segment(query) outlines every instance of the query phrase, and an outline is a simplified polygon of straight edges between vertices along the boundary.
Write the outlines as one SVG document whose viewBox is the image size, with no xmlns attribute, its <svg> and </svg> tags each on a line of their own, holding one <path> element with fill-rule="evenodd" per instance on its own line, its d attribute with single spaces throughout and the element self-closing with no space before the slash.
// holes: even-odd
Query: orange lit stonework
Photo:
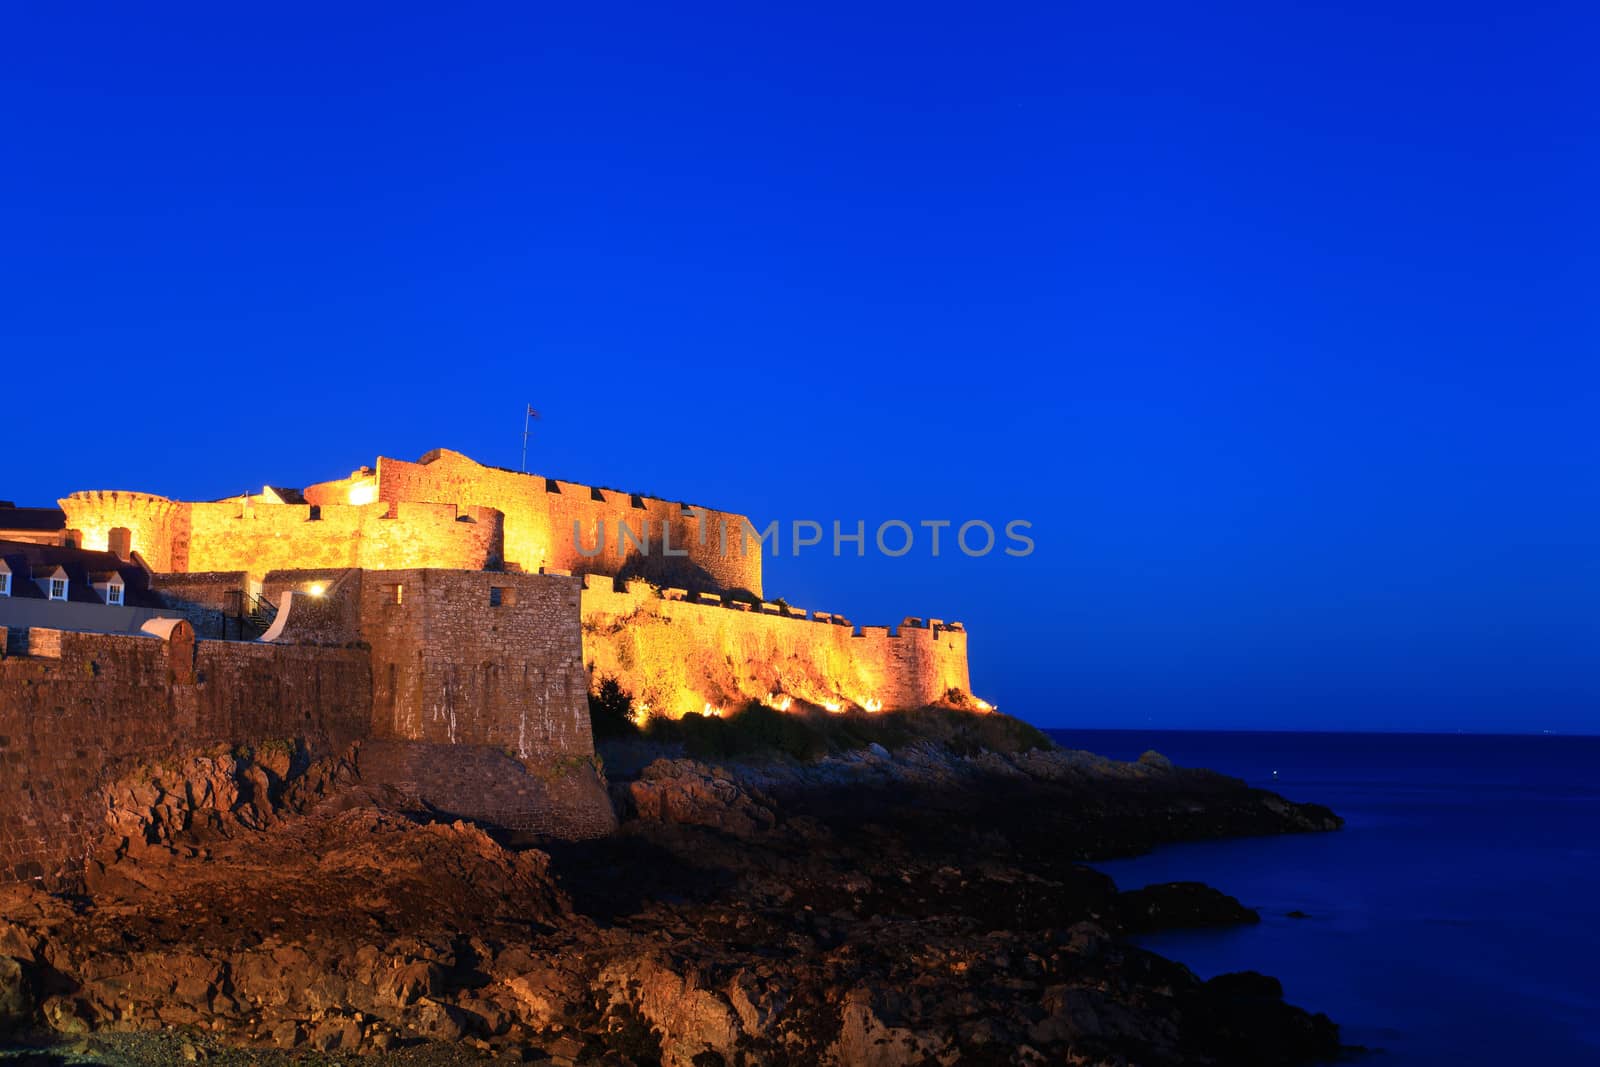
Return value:
<svg viewBox="0 0 1600 1067">
<path fill-rule="evenodd" d="M 216 502 L 182 502 L 135 492 L 78 492 L 59 502 L 85 547 L 105 548 L 114 529 L 127 530 L 134 550 L 157 572 L 244 572 L 257 582 L 270 571 L 353 567 L 373 571 L 431 568 L 582 575 L 583 656 L 592 677 L 614 676 L 655 716 L 729 712 L 755 700 L 786 711 L 800 703 L 828 711 L 920 708 L 969 691 L 966 634 L 960 624 L 906 619 L 898 627 L 854 626 L 843 619 L 762 602 L 762 560 L 759 544 L 740 554 L 737 541 L 745 516 L 483 465 L 442 448 L 414 463 L 382 457 L 342 479 L 312 485 L 299 494 L 271 489 Z M 620 525 L 652 537 L 647 552 L 618 538 Z M 602 552 L 586 556 L 578 546 L 595 547 L 602 522 L 606 531 Z M 749 594 L 755 605 L 711 592 Z M 615 584 L 618 575 L 652 579 Z M 683 556 L 665 552 L 662 535 Z M 981 710 L 987 706 L 968 698 L 963 705 Z"/>
</svg>

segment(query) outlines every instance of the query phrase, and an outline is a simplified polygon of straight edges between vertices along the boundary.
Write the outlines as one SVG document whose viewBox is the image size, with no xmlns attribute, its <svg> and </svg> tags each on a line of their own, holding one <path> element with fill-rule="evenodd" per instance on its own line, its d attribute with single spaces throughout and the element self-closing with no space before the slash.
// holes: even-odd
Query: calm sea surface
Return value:
<svg viewBox="0 0 1600 1067">
<path fill-rule="evenodd" d="M 1180 764 L 1209 767 L 1298 800 L 1327 804 L 1347 820 L 1340 833 L 1249 839 L 1167 847 L 1145 857 L 1096 864 L 1124 889 L 1171 880 L 1203 880 L 1262 912 L 1261 926 L 1227 931 L 1171 933 L 1145 938 L 1141 943 L 1205 976 L 1250 968 L 1281 977 L 1288 1000 L 1340 1022 L 1345 1041 L 1381 1050 L 1366 1060 L 1376 1067 L 1425 1064 L 1600 1064 L 1600 747 L 1600 737 L 1053 730 L 1059 743 L 1127 760 L 1153 748 Z"/>
</svg>

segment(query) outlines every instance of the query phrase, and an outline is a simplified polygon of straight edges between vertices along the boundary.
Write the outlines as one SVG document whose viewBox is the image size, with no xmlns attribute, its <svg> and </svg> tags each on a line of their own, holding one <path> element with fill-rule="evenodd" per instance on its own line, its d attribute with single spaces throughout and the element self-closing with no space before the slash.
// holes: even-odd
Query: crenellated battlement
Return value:
<svg viewBox="0 0 1600 1067">
<path fill-rule="evenodd" d="M 589 574 L 581 576 L 584 590 L 600 593 L 619 593 L 639 601 L 652 598 L 781 617 L 815 624 L 850 628 L 855 636 L 861 636 L 863 630 L 882 630 L 894 638 L 906 629 L 965 633 L 963 623 L 907 616 L 896 626 L 857 626 L 842 615 L 800 608 L 773 602 L 763 602 L 756 606 L 746 601 L 726 599 L 714 593 L 695 593 L 679 588 L 661 588 L 648 581 L 616 578 L 606 575 Z M 570 572 L 546 570 L 546 574 L 566 574 Z"/>
<path fill-rule="evenodd" d="M 156 505 L 172 506 L 179 502 L 163 496 L 135 491 L 119 490 L 87 490 L 71 493 L 66 500 L 106 507 L 128 507 Z"/>
<path fill-rule="evenodd" d="M 582 606 L 585 661 L 593 681 L 614 676 L 652 714 L 678 717 L 687 713 L 733 709 L 755 699 L 786 709 L 795 699 L 835 711 L 857 706 L 871 711 L 913 709 L 943 702 L 952 691 L 969 694 L 966 632 L 961 626 L 908 617 L 898 626 L 856 626 L 842 616 L 772 605 L 776 612 L 706 594 L 692 595 L 680 589 L 658 590 L 649 583 L 591 575 L 583 577 Z"/>
</svg>

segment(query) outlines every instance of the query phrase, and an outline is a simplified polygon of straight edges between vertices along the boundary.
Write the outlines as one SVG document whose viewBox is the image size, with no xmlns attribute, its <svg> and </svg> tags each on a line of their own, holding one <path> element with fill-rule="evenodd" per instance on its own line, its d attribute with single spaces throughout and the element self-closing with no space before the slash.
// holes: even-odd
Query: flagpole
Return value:
<svg viewBox="0 0 1600 1067">
<path fill-rule="evenodd" d="M 530 431 L 531 419 L 540 417 L 539 413 L 530 405 L 526 405 L 525 410 L 524 429 L 522 443 L 522 451 L 521 472 L 526 473 L 528 439 Z"/>
</svg>

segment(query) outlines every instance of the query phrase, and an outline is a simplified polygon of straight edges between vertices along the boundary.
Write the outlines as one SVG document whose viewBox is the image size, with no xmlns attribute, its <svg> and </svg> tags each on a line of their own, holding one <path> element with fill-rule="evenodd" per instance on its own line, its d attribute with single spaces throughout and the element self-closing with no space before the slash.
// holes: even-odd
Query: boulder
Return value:
<svg viewBox="0 0 1600 1067">
<path fill-rule="evenodd" d="M 660 759 L 646 767 L 640 779 L 630 785 L 630 794 L 639 817 L 646 820 L 705 826 L 739 836 L 749 836 L 771 828 L 777 823 L 774 811 L 754 789 L 735 781 L 728 773 L 694 761 Z"/>
<path fill-rule="evenodd" d="M 1117 903 L 1124 930 L 1130 933 L 1146 933 L 1169 929 L 1222 927 L 1260 923 L 1260 915 L 1230 896 L 1200 882 L 1175 882 L 1153 885 L 1119 894 Z"/>
<path fill-rule="evenodd" d="M 21 1028 L 31 1021 L 34 1007 L 31 981 L 28 972 L 19 961 L 9 956 L 0 956 L 0 1033 Z"/>
</svg>

